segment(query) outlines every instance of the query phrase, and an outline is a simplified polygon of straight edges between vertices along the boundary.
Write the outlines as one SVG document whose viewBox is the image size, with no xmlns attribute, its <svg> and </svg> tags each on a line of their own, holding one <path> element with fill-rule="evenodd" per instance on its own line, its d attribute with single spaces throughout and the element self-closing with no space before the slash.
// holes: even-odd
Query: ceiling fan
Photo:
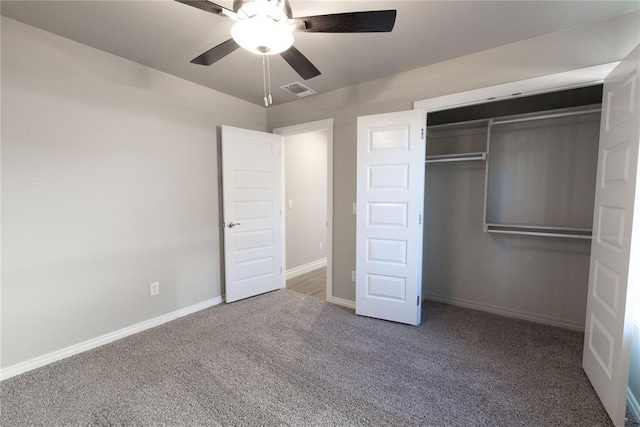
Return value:
<svg viewBox="0 0 640 427">
<path fill-rule="evenodd" d="M 293 18 L 289 0 L 233 0 L 233 11 L 206 0 L 175 0 L 181 3 L 224 17 L 230 18 L 236 21 L 231 30 L 232 38 L 216 46 L 193 59 L 191 63 L 203 65 L 211 65 L 241 47 L 251 52 L 265 56 L 278 54 L 305 80 L 318 76 L 320 72 L 302 53 L 293 46 L 293 32 L 344 33 L 390 32 L 393 28 L 396 16 L 396 10 L 367 11 L 342 13 Z"/>
</svg>

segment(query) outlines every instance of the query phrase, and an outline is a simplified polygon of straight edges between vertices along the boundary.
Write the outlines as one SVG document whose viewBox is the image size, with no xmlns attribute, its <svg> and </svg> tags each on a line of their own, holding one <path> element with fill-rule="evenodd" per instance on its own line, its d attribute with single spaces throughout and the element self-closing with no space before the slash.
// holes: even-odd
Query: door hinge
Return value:
<svg viewBox="0 0 640 427">
<path fill-rule="evenodd" d="M 421 130 L 421 139 L 424 140 L 425 136 L 425 130 L 423 127 Z"/>
<path fill-rule="evenodd" d="M 284 272 L 283 271 L 283 269 L 281 266 L 280 268 L 280 273 Z"/>
<path fill-rule="evenodd" d="M 420 214 L 419 217 L 419 225 L 423 224 L 422 223 L 422 214 Z"/>
<path fill-rule="evenodd" d="M 416 303 L 417 301 L 417 305 L 420 305 L 420 297 L 418 294 L 417 299 Z"/>
</svg>

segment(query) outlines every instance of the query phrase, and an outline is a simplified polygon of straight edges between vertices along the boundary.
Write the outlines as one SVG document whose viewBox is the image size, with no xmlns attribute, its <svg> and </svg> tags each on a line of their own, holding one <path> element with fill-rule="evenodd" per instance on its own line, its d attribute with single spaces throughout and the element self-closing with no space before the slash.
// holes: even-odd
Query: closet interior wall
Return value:
<svg viewBox="0 0 640 427">
<path fill-rule="evenodd" d="M 490 132 L 492 118 L 427 127 L 427 161 L 426 165 L 423 282 L 423 298 L 460 305 L 511 316 L 579 330 L 584 328 L 591 245 L 591 239 L 485 233 L 485 199 L 487 167 L 491 167 Z M 566 126 L 555 129 L 553 125 L 528 140 L 520 134 L 505 151 L 505 135 L 501 135 L 501 157 L 507 153 L 510 157 L 501 159 L 510 178 L 501 185 L 512 186 L 512 200 L 495 196 L 495 176 L 502 171 L 492 170 L 493 200 L 487 210 L 490 214 L 498 209 L 501 214 L 527 212 L 527 203 L 544 204 L 529 207 L 538 217 L 556 217 L 555 212 L 562 212 L 563 218 L 576 214 L 581 225 L 593 215 L 593 199 L 597 162 L 597 145 L 599 137 L 599 115 L 592 115 L 587 131 L 582 127 L 574 132 L 568 131 Z M 561 175 L 581 174 L 577 179 L 574 175 L 571 182 L 583 182 L 584 197 L 574 203 L 576 190 L 548 178 L 549 170 L 538 170 L 541 159 L 548 165 L 560 163 Z M 463 153 L 481 153 L 486 151 L 489 144 L 488 160 L 450 161 L 452 155 Z M 532 154 L 526 147 L 532 145 L 545 147 L 543 153 Z M 520 171 L 521 180 L 514 183 L 514 171 Z M 575 123 L 585 123 L 585 116 L 578 115 Z M 565 205 L 558 211 L 557 200 L 563 200 Z M 513 206 L 495 206 L 496 200 Z M 567 152 L 568 147 L 576 153 Z"/>
</svg>

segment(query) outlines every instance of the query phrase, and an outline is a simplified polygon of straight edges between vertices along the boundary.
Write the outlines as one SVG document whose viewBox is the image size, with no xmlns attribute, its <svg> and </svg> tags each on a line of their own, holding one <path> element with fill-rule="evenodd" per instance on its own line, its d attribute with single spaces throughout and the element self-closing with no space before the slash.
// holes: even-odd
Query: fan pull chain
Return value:
<svg viewBox="0 0 640 427">
<path fill-rule="evenodd" d="M 263 80 L 263 91 L 265 107 L 268 107 L 269 105 L 267 94 L 267 74 L 266 70 L 267 68 L 266 59 L 266 55 L 262 55 Z"/>
<path fill-rule="evenodd" d="M 263 75 L 263 91 L 265 108 L 274 103 L 272 102 L 271 87 L 270 68 L 269 55 L 262 55 Z"/>
<path fill-rule="evenodd" d="M 267 80 L 268 96 L 268 100 L 270 106 L 273 102 L 272 103 L 271 86 L 270 67 L 270 60 L 268 55 L 266 59 L 267 67 Z"/>
</svg>

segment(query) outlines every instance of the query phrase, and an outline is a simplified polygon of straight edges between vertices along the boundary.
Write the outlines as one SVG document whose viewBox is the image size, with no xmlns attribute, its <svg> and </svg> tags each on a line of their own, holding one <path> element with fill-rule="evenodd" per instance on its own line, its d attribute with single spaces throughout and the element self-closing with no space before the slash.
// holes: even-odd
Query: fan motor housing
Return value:
<svg viewBox="0 0 640 427">
<path fill-rule="evenodd" d="M 233 5 L 233 11 L 237 13 L 245 12 L 249 18 L 253 16 L 255 12 L 250 12 L 254 4 L 256 10 L 267 11 L 266 14 L 276 20 L 280 13 L 284 13 L 288 19 L 292 19 L 292 11 L 288 0 L 234 0 Z"/>
</svg>

